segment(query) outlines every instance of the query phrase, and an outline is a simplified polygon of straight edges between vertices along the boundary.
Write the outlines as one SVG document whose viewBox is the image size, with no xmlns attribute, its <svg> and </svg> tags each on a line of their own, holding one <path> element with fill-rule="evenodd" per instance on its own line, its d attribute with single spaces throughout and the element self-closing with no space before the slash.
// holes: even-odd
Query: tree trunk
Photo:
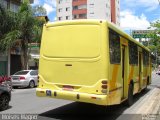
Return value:
<svg viewBox="0 0 160 120">
<path fill-rule="evenodd" d="M 26 40 L 21 40 L 21 59 L 22 69 L 25 70 L 29 67 L 27 67 L 28 59 L 28 41 Z"/>
</svg>

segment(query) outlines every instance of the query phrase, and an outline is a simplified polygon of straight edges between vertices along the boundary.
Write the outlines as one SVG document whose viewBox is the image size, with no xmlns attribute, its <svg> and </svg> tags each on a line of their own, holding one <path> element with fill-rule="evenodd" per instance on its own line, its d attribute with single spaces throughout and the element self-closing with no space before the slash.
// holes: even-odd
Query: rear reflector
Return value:
<svg viewBox="0 0 160 120">
<path fill-rule="evenodd" d="M 107 93 L 107 89 L 102 89 L 101 92 L 103 93 Z"/>
<path fill-rule="evenodd" d="M 104 80 L 100 83 L 105 84 L 109 83 L 105 80 Z"/>
<path fill-rule="evenodd" d="M 107 85 L 102 85 L 102 87 L 103 89 L 107 89 Z"/>
</svg>

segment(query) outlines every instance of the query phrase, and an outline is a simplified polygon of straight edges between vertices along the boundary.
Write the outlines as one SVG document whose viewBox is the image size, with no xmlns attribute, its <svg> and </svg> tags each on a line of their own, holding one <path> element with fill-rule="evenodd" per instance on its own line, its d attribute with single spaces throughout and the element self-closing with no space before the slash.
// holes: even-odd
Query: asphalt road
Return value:
<svg viewBox="0 0 160 120">
<path fill-rule="evenodd" d="M 152 83 L 148 88 L 147 90 L 141 93 L 134 96 L 134 103 L 131 107 L 127 107 L 122 104 L 109 107 L 105 107 L 89 104 L 70 101 L 57 99 L 46 98 L 42 98 L 36 97 L 35 92 L 36 89 L 29 89 L 25 88 L 14 89 L 12 92 L 12 100 L 11 100 L 9 109 L 8 109 L 4 111 L 0 112 L 2 114 L 38 114 L 38 119 L 48 119 L 46 120 L 55 119 L 63 120 L 66 119 L 77 119 L 92 118 L 100 120 L 142 120 L 142 117 L 146 117 L 145 115 L 150 113 L 145 112 L 150 103 L 153 107 L 154 104 L 151 104 L 151 101 L 149 101 L 151 95 L 154 99 L 154 101 L 159 101 L 154 97 L 157 96 L 156 92 L 159 93 L 158 91 L 160 88 L 160 74 L 159 76 L 154 73 L 153 72 L 152 79 Z M 153 110 L 158 109 L 157 106 L 158 103 L 157 102 Z"/>
</svg>

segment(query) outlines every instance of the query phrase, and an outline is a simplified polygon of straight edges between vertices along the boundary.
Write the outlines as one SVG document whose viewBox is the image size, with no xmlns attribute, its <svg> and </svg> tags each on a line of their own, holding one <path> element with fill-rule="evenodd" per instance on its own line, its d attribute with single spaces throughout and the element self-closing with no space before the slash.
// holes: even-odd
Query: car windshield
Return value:
<svg viewBox="0 0 160 120">
<path fill-rule="evenodd" d="M 30 71 L 20 71 L 14 74 L 15 75 L 25 75 Z"/>
</svg>

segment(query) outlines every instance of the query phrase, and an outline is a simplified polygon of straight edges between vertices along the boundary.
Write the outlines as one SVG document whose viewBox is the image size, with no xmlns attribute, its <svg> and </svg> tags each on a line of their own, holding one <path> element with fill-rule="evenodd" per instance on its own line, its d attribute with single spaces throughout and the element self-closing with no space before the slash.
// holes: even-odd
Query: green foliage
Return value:
<svg viewBox="0 0 160 120">
<path fill-rule="evenodd" d="M 1 42 L 0 47 L 0 51 L 4 51 L 10 47 L 11 44 L 12 46 L 15 41 L 15 39 L 17 39 L 18 38 L 20 34 L 19 33 L 16 29 L 15 18 L 16 20 L 16 15 L 13 13 L 7 10 L 0 5 L 0 44 Z"/>
<path fill-rule="evenodd" d="M 4 35 L 4 38 L 1 39 L 1 43 L 0 48 L 1 51 L 5 51 L 5 50 L 10 48 L 10 46 L 14 46 L 14 44 L 18 39 L 20 36 L 20 32 L 18 30 L 14 30 Z"/>
<path fill-rule="evenodd" d="M 10 11 L 5 9 L 0 5 L 0 43 L 0 50 L 1 52 L 4 51 L 13 46 L 16 41 L 19 41 L 21 45 L 21 55 L 23 58 L 21 64 L 22 62 L 23 69 L 27 69 L 26 68 L 28 57 L 28 43 L 36 41 L 37 42 L 39 42 L 41 37 L 42 27 L 44 23 L 45 22 L 36 18 L 35 17 L 32 8 L 27 2 L 23 2 L 25 3 L 22 3 L 17 13 L 14 13 Z"/>
<path fill-rule="evenodd" d="M 160 20 L 156 20 L 158 21 L 151 23 L 150 28 L 148 28 L 153 30 L 148 34 L 148 37 L 150 38 L 149 42 L 149 46 L 148 47 L 154 55 L 156 55 L 160 56 Z"/>
<path fill-rule="evenodd" d="M 158 66 L 159 63 L 160 65 L 160 58 L 159 60 L 160 56 L 160 20 L 158 20 L 150 24 L 149 30 L 150 28 L 151 30 L 151 32 L 147 35 L 150 40 L 149 39 L 147 47 L 151 50 L 151 52 L 154 56 L 154 61 L 155 65 L 153 66 Z"/>
</svg>

